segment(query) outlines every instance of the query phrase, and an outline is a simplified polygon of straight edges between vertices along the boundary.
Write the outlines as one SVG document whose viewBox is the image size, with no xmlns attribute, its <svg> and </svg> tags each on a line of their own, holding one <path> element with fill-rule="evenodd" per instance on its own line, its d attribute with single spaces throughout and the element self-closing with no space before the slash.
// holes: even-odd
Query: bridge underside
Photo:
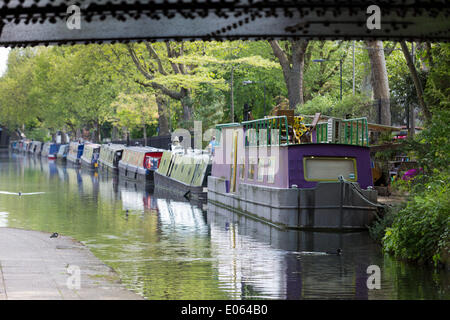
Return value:
<svg viewBox="0 0 450 320">
<path fill-rule="evenodd" d="M 274 38 L 279 39 L 367 39 L 431 41 L 448 41 L 450 37 L 450 7 L 448 1 L 392 0 L 388 1 L 336 0 L 280 0 L 276 1 L 264 0 L 136 0 L 89 0 L 79 1 L 80 15 L 80 29 L 68 29 L 67 19 L 74 18 L 73 13 L 67 14 L 68 5 L 77 1 L 51 0 L 10 0 L 0 2 L 0 45 L 13 47 L 35 45 L 139 41 L 181 40 L 260 39 Z M 367 26 L 367 20 L 373 13 L 367 13 L 367 7 L 373 4 L 378 5 L 381 10 L 380 29 L 370 30 Z"/>
</svg>

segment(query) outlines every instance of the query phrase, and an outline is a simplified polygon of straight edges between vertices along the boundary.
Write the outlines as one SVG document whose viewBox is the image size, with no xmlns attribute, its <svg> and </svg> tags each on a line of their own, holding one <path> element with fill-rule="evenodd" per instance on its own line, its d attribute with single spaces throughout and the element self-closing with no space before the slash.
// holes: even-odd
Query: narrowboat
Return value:
<svg viewBox="0 0 450 320">
<path fill-rule="evenodd" d="M 154 173 L 158 168 L 164 150 L 151 147 L 126 147 L 123 151 L 122 157 L 118 164 L 119 170 L 119 175 L 125 178 L 149 185 L 153 185 Z"/>
<path fill-rule="evenodd" d="M 66 158 L 68 163 L 71 163 L 76 165 L 80 164 L 81 158 L 84 148 L 84 144 L 83 144 L 76 141 L 69 143 L 69 150 Z"/>
<path fill-rule="evenodd" d="M 58 144 L 50 142 L 45 142 L 42 148 L 41 155 L 41 157 L 48 157 L 49 160 L 55 160 L 56 158 L 56 154 L 57 154 L 59 150 L 60 144 Z"/>
<path fill-rule="evenodd" d="M 14 151 L 18 153 L 22 151 L 23 145 L 23 140 L 19 140 L 19 142 L 18 140 L 15 146 Z"/>
<path fill-rule="evenodd" d="M 345 119 L 330 118 L 325 122 L 319 122 L 320 117 L 316 117 L 308 128 L 303 123 L 303 118 L 294 116 L 294 112 L 262 119 L 215 126 L 220 138 L 213 160 L 211 174 L 208 178 L 208 203 L 284 228 L 345 230 L 365 229 L 376 217 L 378 208 L 377 193 L 373 187 L 367 118 Z"/>
<path fill-rule="evenodd" d="M 101 145 L 99 144 L 89 143 L 85 143 L 83 153 L 81 157 L 81 165 L 84 167 L 91 169 L 97 169 L 98 165 L 98 161 L 100 149 Z"/>
<path fill-rule="evenodd" d="M 11 151 L 16 152 L 17 152 L 18 147 L 19 145 L 19 141 L 11 141 L 10 143 L 10 147 Z"/>
<path fill-rule="evenodd" d="M 34 149 L 36 144 L 36 141 L 31 141 L 30 145 L 29 146 L 27 151 L 25 152 L 30 153 L 34 153 Z"/>
<path fill-rule="evenodd" d="M 125 145 L 117 144 L 103 144 L 100 150 L 100 154 L 98 162 L 101 170 L 105 171 L 118 172 L 118 164 L 122 157 L 123 151 L 125 149 Z"/>
<path fill-rule="evenodd" d="M 69 149 L 69 145 L 67 144 L 62 144 L 60 147 L 56 157 L 56 160 L 59 162 L 66 162 L 67 158 L 67 156 Z"/>
<path fill-rule="evenodd" d="M 35 155 L 40 155 L 42 150 L 43 143 L 39 141 L 33 141 L 30 149 L 29 152 Z"/>
<path fill-rule="evenodd" d="M 154 175 L 155 185 L 155 189 L 163 189 L 177 197 L 183 197 L 189 200 L 193 200 L 202 201 L 206 200 L 207 194 L 206 190 L 207 182 L 207 178 L 211 171 L 211 157 L 209 153 L 206 153 L 202 150 L 195 150 L 184 153 L 170 151 L 165 151 L 161 159 L 161 163 Z"/>
<path fill-rule="evenodd" d="M 21 150 L 23 153 L 27 153 L 31 145 L 31 142 L 33 141 L 29 140 L 24 140 L 22 144 L 22 146 Z"/>
</svg>

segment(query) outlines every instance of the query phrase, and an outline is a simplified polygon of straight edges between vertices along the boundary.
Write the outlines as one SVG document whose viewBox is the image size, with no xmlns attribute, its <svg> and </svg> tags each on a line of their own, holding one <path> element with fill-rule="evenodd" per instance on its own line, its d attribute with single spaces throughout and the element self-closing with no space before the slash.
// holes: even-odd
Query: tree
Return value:
<svg viewBox="0 0 450 320">
<path fill-rule="evenodd" d="M 115 116 L 111 119 L 116 126 L 121 127 L 125 127 L 127 130 L 127 135 L 133 128 L 142 127 L 144 139 L 144 144 L 147 145 L 147 140 L 146 129 L 147 125 L 156 123 L 158 119 L 158 105 L 156 96 L 143 93 L 139 94 L 123 94 L 122 92 L 112 104 L 112 106 L 116 111 Z"/>
<path fill-rule="evenodd" d="M 419 104 L 421 107 L 425 117 L 427 121 L 431 120 L 431 113 L 429 109 L 425 103 L 423 87 L 419 78 L 417 71 L 415 67 L 407 45 L 405 41 L 401 41 L 401 47 L 408 67 L 410 72 L 410 74 L 413 80 L 416 91 Z"/>
<path fill-rule="evenodd" d="M 371 66 L 372 76 L 372 84 L 373 88 L 374 98 L 378 100 L 381 105 L 381 115 L 380 113 L 381 122 L 379 123 L 386 125 L 391 125 L 390 100 L 390 95 L 388 77 L 386 66 L 386 62 L 385 58 L 383 45 L 382 41 L 376 40 L 378 41 L 367 41 L 368 51 Z"/>
<path fill-rule="evenodd" d="M 303 82 L 304 62 L 306 50 L 308 46 L 308 41 L 304 40 L 294 41 L 286 41 L 284 44 L 284 51 L 277 40 L 269 41 L 274 54 L 277 58 L 282 68 L 285 82 L 288 90 L 289 108 L 294 110 L 298 104 L 303 104 L 304 100 L 303 95 Z"/>
<path fill-rule="evenodd" d="M 165 42 L 165 54 L 160 50 L 155 49 L 152 43 L 145 42 L 146 54 L 138 52 L 135 44 L 127 44 L 126 47 L 130 56 L 139 72 L 142 74 L 147 81 L 135 80 L 144 87 L 150 87 L 161 92 L 161 93 L 181 102 L 183 109 L 183 120 L 186 124 L 191 121 L 192 107 L 190 96 L 190 90 L 187 85 L 180 83 L 172 87 L 163 84 L 160 80 L 161 76 L 175 75 L 175 80 L 178 76 L 191 74 L 193 67 L 171 61 L 170 59 L 179 57 L 185 54 L 185 50 L 184 43 Z"/>
<path fill-rule="evenodd" d="M 30 93 L 33 92 L 33 86 L 35 83 L 35 79 L 34 75 L 36 50 L 28 48 L 27 49 L 11 50 L 9 55 L 6 74 L 1 78 L 0 85 L 0 118 L 3 124 L 8 126 L 11 130 L 18 129 L 24 130 L 29 125 L 32 127 L 38 126 L 40 121 L 37 119 L 39 111 L 35 99 L 33 99 Z"/>
<path fill-rule="evenodd" d="M 303 87 L 304 103 L 318 95 L 337 93 L 336 94 L 337 97 L 339 93 L 340 82 L 339 77 L 340 65 L 339 60 L 344 62 L 348 52 L 349 42 L 341 41 L 310 41 L 305 55 L 304 72 Z M 324 61 L 320 63 L 313 63 L 315 59 Z"/>
</svg>

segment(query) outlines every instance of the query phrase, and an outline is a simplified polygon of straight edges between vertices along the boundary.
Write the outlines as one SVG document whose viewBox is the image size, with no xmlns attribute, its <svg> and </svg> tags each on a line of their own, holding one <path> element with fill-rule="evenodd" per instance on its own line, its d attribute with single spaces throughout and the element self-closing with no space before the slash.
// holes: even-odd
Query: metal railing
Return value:
<svg viewBox="0 0 450 320">
<path fill-rule="evenodd" d="M 243 126 L 245 141 L 245 146 L 269 145 L 289 145 L 289 130 L 287 116 L 276 116 L 262 119 L 247 121 L 240 123 L 232 123 L 216 125 L 216 129 L 221 133 L 223 128 L 238 127 Z"/>
<path fill-rule="evenodd" d="M 290 145 L 289 126 L 287 116 L 276 116 L 262 119 L 247 121 L 240 123 L 229 123 L 216 125 L 216 129 L 219 130 L 218 138 L 219 143 L 221 134 L 223 128 L 238 127 L 242 127 L 244 131 L 245 146 L 272 145 Z M 332 121 L 317 123 L 316 130 L 316 143 L 328 143 L 343 144 L 365 146 L 369 145 L 368 123 L 366 117 L 351 119 L 342 119 L 332 118 Z"/>
<path fill-rule="evenodd" d="M 316 143 L 335 143 L 364 146 L 368 146 L 369 142 L 368 125 L 367 118 L 363 117 L 364 118 L 346 119 L 336 119 L 332 122 L 322 122 L 317 124 L 316 129 Z M 334 132 L 329 132 L 330 128 Z M 333 135 L 337 132 L 337 136 Z"/>
<path fill-rule="evenodd" d="M 367 118 L 363 118 L 347 119 L 342 121 L 343 132 L 343 136 L 341 136 L 341 143 L 347 144 L 354 145 L 368 146 L 369 144 L 368 127 Z"/>
</svg>

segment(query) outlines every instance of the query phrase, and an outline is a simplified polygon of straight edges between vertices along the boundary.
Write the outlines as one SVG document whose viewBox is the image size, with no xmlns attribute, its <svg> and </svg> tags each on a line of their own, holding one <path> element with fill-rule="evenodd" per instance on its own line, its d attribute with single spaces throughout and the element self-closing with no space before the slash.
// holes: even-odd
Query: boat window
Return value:
<svg viewBox="0 0 450 320">
<path fill-rule="evenodd" d="M 240 179 L 243 180 L 245 179 L 245 159 L 243 156 L 241 159 L 241 162 L 239 166 Z"/>
<path fill-rule="evenodd" d="M 259 182 L 263 182 L 264 178 L 264 169 L 266 161 L 267 160 L 263 158 L 259 158 L 258 161 L 258 168 L 257 179 Z"/>
<path fill-rule="evenodd" d="M 276 167 L 276 158 L 274 157 L 269 157 L 267 160 L 267 182 L 270 183 L 274 183 L 275 179 Z"/>
<path fill-rule="evenodd" d="M 338 177 L 342 175 L 346 180 L 355 181 L 357 180 L 356 173 L 356 162 L 355 158 L 347 157 L 316 157 L 313 156 L 309 157 L 304 157 L 304 176 L 305 180 L 310 181 L 338 181 Z"/>
<path fill-rule="evenodd" d="M 248 180 L 254 180 L 254 176 L 255 172 L 256 164 L 257 161 L 256 158 L 252 157 L 250 157 L 249 160 L 248 176 Z"/>
</svg>

